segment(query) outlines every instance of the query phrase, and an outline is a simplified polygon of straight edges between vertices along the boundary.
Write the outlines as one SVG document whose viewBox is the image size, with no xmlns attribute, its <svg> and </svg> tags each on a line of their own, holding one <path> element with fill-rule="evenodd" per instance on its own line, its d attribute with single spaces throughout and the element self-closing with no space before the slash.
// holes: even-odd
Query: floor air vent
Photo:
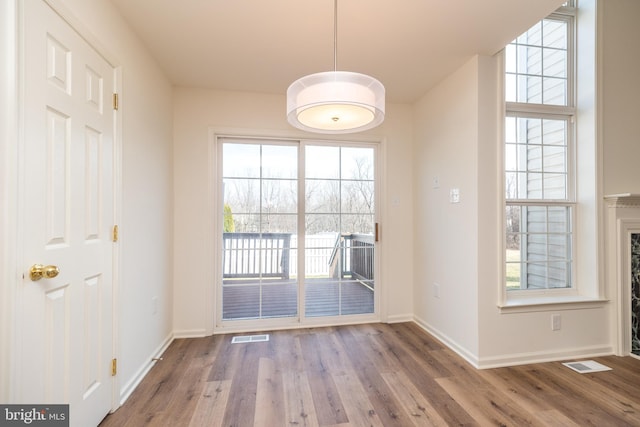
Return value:
<svg viewBox="0 0 640 427">
<path fill-rule="evenodd" d="M 263 334 L 261 335 L 239 336 L 237 336 L 233 337 L 231 342 L 232 344 L 241 343 L 264 342 L 269 341 L 269 335 L 267 334 Z"/>
<path fill-rule="evenodd" d="M 592 360 L 585 361 L 573 362 L 564 363 L 562 364 L 579 373 L 590 373 L 595 372 L 606 371 L 611 370 L 611 368 L 601 364 Z"/>
</svg>

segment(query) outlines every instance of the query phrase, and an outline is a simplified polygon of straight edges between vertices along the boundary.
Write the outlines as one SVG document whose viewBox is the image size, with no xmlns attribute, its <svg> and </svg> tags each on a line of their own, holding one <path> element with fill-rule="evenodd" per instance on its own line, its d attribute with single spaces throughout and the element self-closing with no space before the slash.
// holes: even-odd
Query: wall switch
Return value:
<svg viewBox="0 0 640 427">
<path fill-rule="evenodd" d="M 151 300 L 152 300 L 152 314 L 157 314 L 158 308 L 158 296 L 154 296 Z"/>
<path fill-rule="evenodd" d="M 440 285 L 437 283 L 433 283 L 433 296 L 436 298 L 440 298 Z"/>
<path fill-rule="evenodd" d="M 559 314 L 553 314 L 551 317 L 551 328 L 553 331 L 557 331 L 561 329 L 561 315 Z"/>
<path fill-rule="evenodd" d="M 453 188 L 451 189 L 450 190 L 450 203 L 459 203 L 460 201 L 460 190 L 457 188 Z"/>
</svg>

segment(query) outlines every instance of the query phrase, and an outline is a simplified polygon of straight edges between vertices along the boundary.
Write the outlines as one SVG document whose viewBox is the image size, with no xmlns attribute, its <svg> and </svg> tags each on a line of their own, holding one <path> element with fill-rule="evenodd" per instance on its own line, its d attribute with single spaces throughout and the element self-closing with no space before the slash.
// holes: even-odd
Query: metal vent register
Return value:
<svg viewBox="0 0 640 427">
<path fill-rule="evenodd" d="M 563 365 L 568 367 L 573 370 L 580 373 L 587 373 L 604 371 L 611 370 L 611 368 L 601 364 L 592 360 L 583 361 L 563 363 Z"/>
<path fill-rule="evenodd" d="M 241 343 L 264 342 L 269 341 L 269 335 L 267 334 L 260 334 L 262 335 L 257 335 L 237 336 L 233 337 L 231 342 L 232 344 Z"/>
</svg>

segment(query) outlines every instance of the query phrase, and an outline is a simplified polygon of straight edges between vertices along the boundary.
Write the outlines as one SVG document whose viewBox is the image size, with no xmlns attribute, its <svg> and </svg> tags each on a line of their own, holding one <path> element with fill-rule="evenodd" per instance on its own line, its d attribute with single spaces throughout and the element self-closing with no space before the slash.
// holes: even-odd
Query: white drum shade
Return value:
<svg viewBox="0 0 640 427">
<path fill-rule="evenodd" d="M 290 85 L 287 91 L 287 120 L 292 126 L 310 132 L 334 134 L 359 132 L 376 127 L 383 122 L 385 113 L 385 88 L 379 81 L 372 77 L 359 73 L 339 71 L 330 71 L 308 75 L 297 80 Z"/>
</svg>

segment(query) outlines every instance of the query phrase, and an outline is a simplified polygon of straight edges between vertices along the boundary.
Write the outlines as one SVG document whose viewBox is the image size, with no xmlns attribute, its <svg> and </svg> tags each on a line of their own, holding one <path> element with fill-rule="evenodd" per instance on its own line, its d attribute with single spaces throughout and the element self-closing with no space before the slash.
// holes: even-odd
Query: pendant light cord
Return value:
<svg viewBox="0 0 640 427">
<path fill-rule="evenodd" d="M 337 0 L 334 0 L 334 72 L 338 71 L 337 70 Z"/>
</svg>

